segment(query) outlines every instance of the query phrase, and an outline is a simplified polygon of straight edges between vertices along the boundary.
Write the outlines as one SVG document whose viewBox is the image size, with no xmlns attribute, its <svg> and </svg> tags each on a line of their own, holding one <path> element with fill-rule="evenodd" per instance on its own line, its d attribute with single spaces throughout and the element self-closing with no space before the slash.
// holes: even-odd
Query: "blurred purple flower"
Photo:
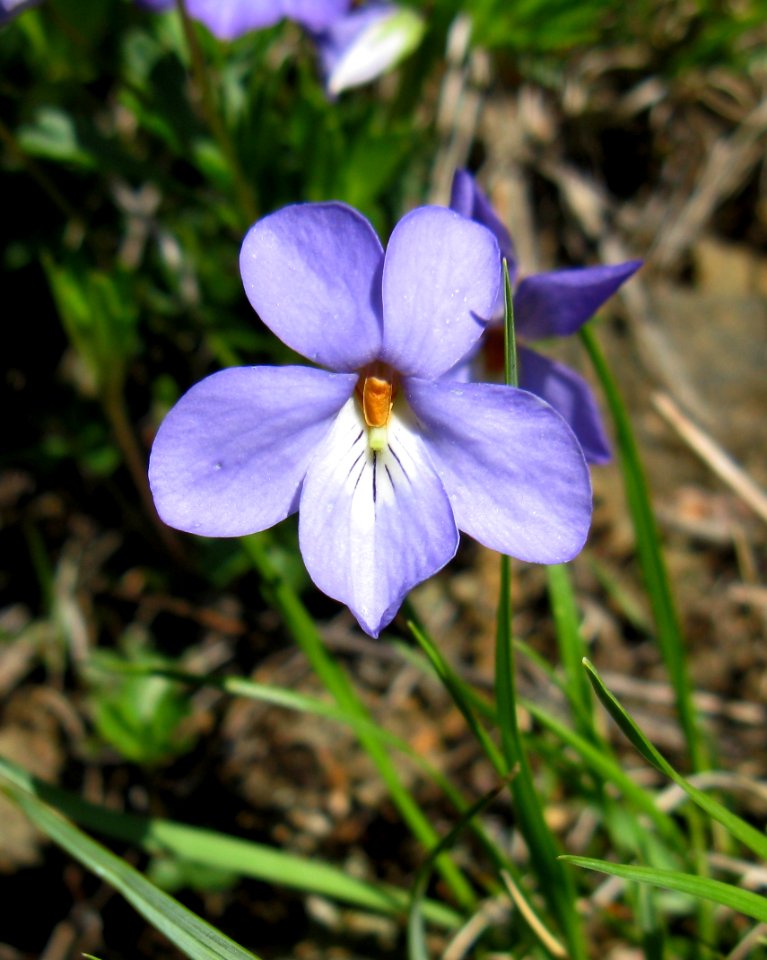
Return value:
<svg viewBox="0 0 767 960">
<path fill-rule="evenodd" d="M 190 17 L 204 24 L 219 40 L 233 40 L 250 31 L 267 28 L 284 18 L 293 20 L 314 31 L 322 31 L 345 14 L 352 0 L 186 0 L 186 6 Z M 138 0 L 142 5 L 156 11 L 166 10 L 175 6 L 175 0 Z"/>
<path fill-rule="evenodd" d="M 260 318 L 289 346 L 325 369 L 298 366 L 229 368 L 205 378 L 182 397 L 161 424 L 150 457 L 149 478 L 158 513 L 171 527 L 206 536 L 241 536 L 266 529 L 299 509 L 299 544 L 309 574 L 322 591 L 348 605 L 364 630 L 375 637 L 392 620 L 409 589 L 442 568 L 456 553 L 460 529 L 489 547 L 533 562 L 552 563 L 569 560 L 580 550 L 588 531 L 591 511 L 590 477 L 580 448 L 569 427 L 550 406 L 526 391 L 495 384 L 455 382 L 442 376 L 478 343 L 496 301 L 499 280 L 497 243 L 491 232 L 445 208 L 423 207 L 410 212 L 394 229 L 386 252 L 365 217 L 340 202 L 289 206 L 256 222 L 243 241 L 240 263 L 245 292 Z"/>
<path fill-rule="evenodd" d="M 413 10 L 388 3 L 375 3 L 351 11 L 331 24 L 323 31 L 314 36 L 328 93 L 332 98 L 345 90 L 369 82 L 385 73 L 416 48 L 422 37 L 425 26 L 423 19 Z"/>
<path fill-rule="evenodd" d="M 0 26 L 7 22 L 13 17 L 20 13 L 25 9 L 36 5 L 42 0 L 0 0 Z"/>
<path fill-rule="evenodd" d="M 519 381 L 521 387 L 545 399 L 565 418 L 580 442 L 587 461 L 598 464 L 608 462 L 612 456 L 595 397 L 586 381 L 572 369 L 542 356 L 525 345 L 527 341 L 571 335 L 576 332 L 642 264 L 642 260 L 632 260 L 621 264 L 560 270 L 527 276 L 516 285 L 513 297 L 515 331 L 518 338 Z M 512 239 L 473 177 L 466 170 L 457 170 L 454 176 L 450 208 L 485 226 L 497 237 L 502 257 L 506 257 L 512 286 L 516 282 L 518 267 Z M 502 291 L 495 313 L 503 315 Z M 493 349 L 491 328 L 488 335 L 489 349 Z"/>
</svg>

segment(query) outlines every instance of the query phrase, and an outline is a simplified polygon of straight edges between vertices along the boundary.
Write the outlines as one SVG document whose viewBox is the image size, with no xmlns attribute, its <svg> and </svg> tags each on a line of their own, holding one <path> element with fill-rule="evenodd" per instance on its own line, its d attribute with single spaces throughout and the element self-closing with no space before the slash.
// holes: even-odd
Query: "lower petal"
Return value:
<svg viewBox="0 0 767 960">
<path fill-rule="evenodd" d="M 388 424 L 388 445 L 376 453 L 369 449 L 366 430 L 355 400 L 351 398 L 340 413 L 329 435 L 320 445 L 306 475 L 301 496 L 299 523 L 300 548 L 309 574 L 321 591 L 349 606 L 363 630 L 375 637 L 394 617 L 409 589 L 442 568 L 456 553 L 458 533 L 448 497 L 418 437 L 395 414 Z"/>
<path fill-rule="evenodd" d="M 591 521 L 591 491 L 589 474 L 579 444 L 564 420 L 546 403 L 524 390 L 492 384 L 427 381 L 413 378 L 405 381 L 404 391 L 420 423 L 429 454 L 449 496 L 458 527 L 488 547 L 530 562 L 555 563 L 571 560 L 582 549 Z"/>
<path fill-rule="evenodd" d="M 296 510 L 300 488 L 312 454 L 355 387 L 356 375 L 329 373 L 307 367 L 235 367 L 213 374 L 190 389 L 169 412 L 158 431 L 150 457 L 149 480 L 157 511 L 166 524 L 181 530 L 205 536 L 222 537 L 247 535 L 270 527 Z"/>
<path fill-rule="evenodd" d="M 520 387 L 544 399 L 565 419 L 579 441 L 587 461 L 596 464 L 604 464 L 611 460 L 611 450 L 596 400 L 590 387 L 580 375 L 570 368 L 524 347 L 518 346 L 520 377 Z"/>
</svg>

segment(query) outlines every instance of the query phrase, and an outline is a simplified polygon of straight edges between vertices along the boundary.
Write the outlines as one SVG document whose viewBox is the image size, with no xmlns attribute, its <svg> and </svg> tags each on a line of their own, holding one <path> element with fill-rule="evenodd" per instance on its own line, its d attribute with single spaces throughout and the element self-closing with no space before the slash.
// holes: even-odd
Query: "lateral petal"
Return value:
<svg viewBox="0 0 767 960">
<path fill-rule="evenodd" d="M 643 263 L 640 259 L 618 264 L 560 270 L 528 276 L 521 281 L 514 295 L 514 312 L 517 332 L 528 341 L 553 336 L 566 336 L 576 332 Z"/>
<path fill-rule="evenodd" d="M 429 378 L 441 376 L 468 353 L 482 334 L 495 306 L 500 279 L 498 244 L 490 231 L 450 210 L 439 207 L 421 207 L 410 212 L 395 227 L 387 248 L 383 272 L 384 329 L 382 358 L 390 363 L 402 374 Z"/>
<path fill-rule="evenodd" d="M 305 367 L 238 367 L 216 372 L 190 389 L 169 412 L 159 428 L 150 456 L 149 480 L 157 511 L 166 524 L 186 532 L 215 537 L 241 536 L 271 527 L 297 509 L 300 487 L 313 453 L 355 387 L 356 377 L 350 374 L 334 374 Z"/>
<path fill-rule="evenodd" d="M 266 325 L 286 344 L 315 363 L 338 371 L 352 371 L 377 358 L 381 340 L 381 274 L 383 251 L 375 231 L 363 216 L 344 204 L 331 202 L 291 205 L 263 218 L 252 226 L 244 239 L 240 256 L 240 269 L 247 298 Z"/>
<path fill-rule="evenodd" d="M 590 386 L 579 374 L 570 368 L 523 346 L 518 346 L 520 377 L 520 387 L 544 399 L 564 418 L 573 431 L 581 446 L 587 461 L 596 464 L 604 464 L 611 460 L 611 450 L 598 405 Z"/>
<path fill-rule="evenodd" d="M 591 513 L 591 490 L 589 474 L 579 444 L 567 424 L 548 404 L 526 391 L 495 384 L 428 381 L 412 378 L 404 382 L 404 391 L 419 422 L 431 458 L 449 496 L 458 527 L 488 547 L 530 562 L 555 563 L 570 560 L 580 551 L 588 533 Z"/>
<path fill-rule="evenodd" d="M 375 637 L 394 617 L 409 589 L 441 569 L 455 554 L 459 538 L 450 503 L 419 438 L 395 413 L 389 423 L 389 446 L 374 454 L 368 447 L 366 431 L 354 397 L 344 406 L 328 436 L 321 442 L 307 472 L 300 500 L 299 527 L 300 548 L 309 574 L 320 590 L 349 607 L 364 631 Z"/>
</svg>

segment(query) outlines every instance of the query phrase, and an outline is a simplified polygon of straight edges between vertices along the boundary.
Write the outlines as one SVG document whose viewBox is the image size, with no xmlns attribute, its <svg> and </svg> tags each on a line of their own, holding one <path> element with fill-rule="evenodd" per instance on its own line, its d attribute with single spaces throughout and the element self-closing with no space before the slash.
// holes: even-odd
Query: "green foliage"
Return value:
<svg viewBox="0 0 767 960">
<path fill-rule="evenodd" d="M 102 878 L 118 891 L 175 946 L 192 960 L 258 960 L 255 955 L 240 946 L 148 881 L 141 873 L 106 848 L 97 843 L 30 793 L 11 784 L 6 786 L 7 792 L 36 826 L 82 864 Z"/>
<path fill-rule="evenodd" d="M 189 700 L 181 686 L 153 672 L 168 668 L 172 665 L 147 649 L 138 649 L 125 656 L 104 651 L 92 658 L 90 699 L 93 721 L 98 735 L 131 762 L 150 766 L 163 763 L 190 749 L 193 740 L 183 723 L 190 713 Z"/>
<path fill-rule="evenodd" d="M 133 294 L 131 281 L 127 273 L 119 271 L 108 273 L 86 268 L 81 260 L 71 259 L 66 265 L 58 265 L 47 255 L 43 261 L 54 300 L 65 331 L 86 368 L 88 379 L 96 393 L 106 396 L 121 392 L 129 363 L 139 348 L 138 327 L 138 305 Z"/>
</svg>

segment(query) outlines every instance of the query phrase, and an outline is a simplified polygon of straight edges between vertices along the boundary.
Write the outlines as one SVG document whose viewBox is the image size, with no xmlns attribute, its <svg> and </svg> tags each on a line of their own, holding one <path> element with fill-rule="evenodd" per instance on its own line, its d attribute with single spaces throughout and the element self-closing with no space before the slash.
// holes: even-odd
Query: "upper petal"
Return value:
<svg viewBox="0 0 767 960">
<path fill-rule="evenodd" d="M 26 8 L 37 5 L 42 0 L 3 0 L 0 3 L 0 25 L 4 24 L 6 21 L 20 13 Z"/>
<path fill-rule="evenodd" d="M 168 413 L 155 438 L 149 465 L 149 481 L 159 516 L 169 525 L 188 532 L 215 537 L 240 536 L 266 529 L 296 510 L 301 483 L 316 446 L 325 435 L 336 415 L 354 389 L 357 377 L 301 367 L 243 367 L 223 370 L 210 376 L 191 388 Z"/>
<path fill-rule="evenodd" d="M 485 194 L 478 186 L 473 176 L 465 169 L 457 169 L 454 174 L 451 191 L 450 207 L 461 215 L 486 226 L 495 236 L 498 242 L 501 256 L 507 260 L 511 284 L 515 281 L 517 269 L 517 259 L 512 239 L 509 232 L 495 212 Z"/>
<path fill-rule="evenodd" d="M 252 30 L 260 29 L 273 25 L 283 16 L 281 0 L 187 0 L 187 8 L 190 16 L 201 22 L 217 37 L 222 40 L 232 40 Z"/>
<path fill-rule="evenodd" d="M 532 562 L 555 563 L 571 560 L 581 549 L 589 529 L 591 510 L 591 491 L 589 474 L 579 445 L 568 425 L 550 406 L 526 391 L 500 385 L 407 379 L 403 388 L 421 425 L 429 453 L 451 501 L 458 527 L 492 549 Z"/>
<path fill-rule="evenodd" d="M 519 383 L 522 388 L 544 399 L 564 418 L 573 431 L 581 446 L 587 461 L 596 464 L 608 463 L 611 458 L 610 444 L 603 425 L 599 408 L 591 388 L 581 376 L 570 368 L 522 346 L 518 346 L 519 368 L 520 372 Z"/>
<path fill-rule="evenodd" d="M 311 30 L 317 31 L 322 30 L 332 25 L 336 20 L 344 15 L 350 6 L 350 0 L 281 0 L 285 16 L 300 23 Z"/>
<path fill-rule="evenodd" d="M 382 356 L 403 374 L 430 377 L 440 376 L 457 363 L 479 339 L 495 305 L 500 280 L 498 244 L 490 231 L 450 210 L 438 207 L 421 207 L 406 215 L 395 227 L 387 248 L 383 273 L 384 330 Z"/>
<path fill-rule="evenodd" d="M 642 264 L 642 260 L 634 260 L 620 264 L 560 270 L 529 276 L 521 281 L 514 295 L 514 312 L 517 332 L 526 339 L 537 339 L 553 336 L 567 336 L 578 330 L 626 280 L 636 272 Z"/>
<path fill-rule="evenodd" d="M 352 371 L 377 357 L 381 341 L 381 319 L 380 290 L 383 250 L 374 229 L 361 214 L 344 204 L 332 202 L 300 204 L 286 207 L 260 220 L 251 227 L 243 242 L 240 257 L 240 270 L 248 299 L 265 324 L 290 347 L 318 364 L 337 370 Z"/>
<path fill-rule="evenodd" d="M 301 496 L 299 522 L 300 547 L 308 572 L 318 587 L 330 596 L 348 605 L 363 630 L 375 637 L 392 620 L 409 589 L 437 571 L 453 557 L 459 540 L 450 502 L 418 437 L 394 414 L 389 424 L 389 447 L 374 454 L 369 448 L 363 422 L 354 398 L 347 402 L 327 438 L 320 445 L 308 469 Z"/>
</svg>

